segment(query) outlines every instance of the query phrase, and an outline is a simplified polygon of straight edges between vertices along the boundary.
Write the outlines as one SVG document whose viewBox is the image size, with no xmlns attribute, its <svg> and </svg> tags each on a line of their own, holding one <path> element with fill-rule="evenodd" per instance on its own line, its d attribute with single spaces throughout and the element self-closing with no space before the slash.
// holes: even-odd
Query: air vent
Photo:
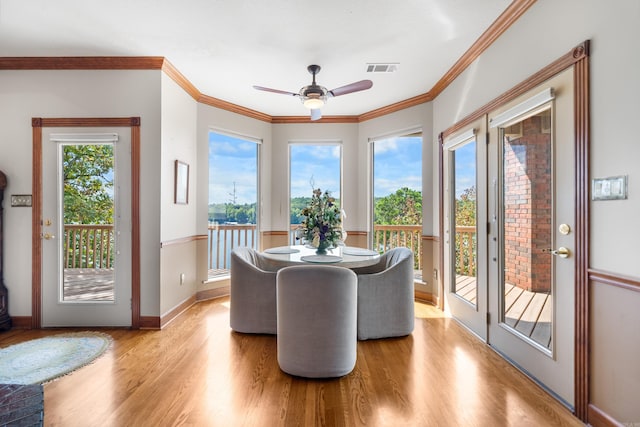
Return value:
<svg viewBox="0 0 640 427">
<path fill-rule="evenodd" d="M 371 73 L 392 73 L 398 70 L 399 63 L 367 63 L 367 68 L 366 72 Z"/>
</svg>

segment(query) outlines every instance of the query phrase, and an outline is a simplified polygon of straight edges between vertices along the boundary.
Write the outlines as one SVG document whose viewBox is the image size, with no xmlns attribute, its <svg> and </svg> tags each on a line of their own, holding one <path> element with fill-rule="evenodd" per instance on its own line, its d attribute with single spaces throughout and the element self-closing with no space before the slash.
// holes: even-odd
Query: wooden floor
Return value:
<svg viewBox="0 0 640 427">
<path fill-rule="evenodd" d="M 505 323 L 532 340 L 547 348 L 551 347 L 551 319 L 552 297 L 547 293 L 533 292 L 522 289 L 510 284 L 505 284 Z M 456 275 L 456 293 L 474 305 L 476 301 L 476 281 L 475 277 Z"/>
<path fill-rule="evenodd" d="M 94 363 L 44 386 L 45 425 L 52 426 L 349 426 L 582 426 L 565 408 L 453 320 L 432 306 L 416 303 L 416 326 L 413 335 L 402 338 L 358 342 L 357 363 L 353 372 L 339 379 L 310 380 L 289 376 L 277 367 L 276 336 L 239 334 L 229 330 L 229 298 L 196 303 L 161 331 L 132 331 L 121 329 L 101 329 L 115 338 L 112 347 Z M 0 347 L 55 333 L 61 330 L 15 330 L 0 333 Z"/>
</svg>

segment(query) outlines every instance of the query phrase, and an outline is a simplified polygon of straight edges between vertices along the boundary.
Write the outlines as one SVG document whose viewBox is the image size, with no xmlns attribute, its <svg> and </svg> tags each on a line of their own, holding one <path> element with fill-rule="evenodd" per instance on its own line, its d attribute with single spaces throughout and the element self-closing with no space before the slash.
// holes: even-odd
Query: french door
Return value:
<svg viewBox="0 0 640 427">
<path fill-rule="evenodd" d="M 81 129 L 44 128 L 42 142 L 43 212 L 42 231 L 42 327 L 67 326 L 131 326 L 131 155 L 131 138 L 128 132 L 117 133 L 118 129 L 91 128 L 91 134 Z"/>
<path fill-rule="evenodd" d="M 574 407 L 575 281 L 574 263 L 576 203 L 576 191 L 573 69 L 569 68 L 538 87 L 492 111 L 465 130 L 443 141 L 445 302 L 452 315 L 515 365 L 570 407 Z"/>
<path fill-rule="evenodd" d="M 444 141 L 443 153 L 444 157 L 443 168 L 446 179 L 444 187 L 446 203 L 444 207 L 445 235 L 445 258 L 444 283 L 447 283 L 445 303 L 449 312 L 483 340 L 487 341 L 487 284 L 486 177 L 486 119 L 480 119 L 468 128 Z"/>
<path fill-rule="evenodd" d="M 575 159 L 573 70 L 569 69 L 497 110 L 489 113 L 488 198 L 489 228 L 488 343 L 570 407 L 574 406 L 574 318 L 575 306 L 574 235 L 576 210 L 575 199 Z"/>
</svg>

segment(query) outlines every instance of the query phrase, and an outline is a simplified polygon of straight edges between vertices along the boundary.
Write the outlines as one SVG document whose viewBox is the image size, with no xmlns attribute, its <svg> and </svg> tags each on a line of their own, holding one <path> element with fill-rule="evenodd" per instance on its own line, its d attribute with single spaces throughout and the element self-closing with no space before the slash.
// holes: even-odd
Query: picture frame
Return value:
<svg viewBox="0 0 640 427">
<path fill-rule="evenodd" d="M 185 162 L 179 160 L 175 160 L 175 171 L 174 194 L 174 204 L 188 204 L 189 184 L 189 164 Z"/>
</svg>

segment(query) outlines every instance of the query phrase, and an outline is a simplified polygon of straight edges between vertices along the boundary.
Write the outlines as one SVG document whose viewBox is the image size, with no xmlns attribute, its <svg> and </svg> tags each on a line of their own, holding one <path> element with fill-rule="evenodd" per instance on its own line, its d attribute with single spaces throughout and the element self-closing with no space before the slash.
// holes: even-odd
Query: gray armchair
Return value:
<svg viewBox="0 0 640 427">
<path fill-rule="evenodd" d="M 357 309 L 357 276 L 350 270 L 342 267 L 323 265 L 299 265 L 282 268 L 277 274 L 277 308 L 278 318 L 277 357 L 280 368 L 291 375 L 313 378 L 339 377 L 347 374 L 354 369 L 357 357 Z"/>
<path fill-rule="evenodd" d="M 414 328 L 414 298 L 413 255 L 412 250 L 402 247 L 392 249 L 381 255 L 379 262 L 371 266 L 354 269 L 358 279 L 357 330 L 358 339 L 363 340 L 410 335 Z"/>
<path fill-rule="evenodd" d="M 230 326 L 234 331 L 246 333 L 253 333 L 276 334 L 277 330 L 276 305 L 276 272 L 266 259 L 250 247 L 238 247 L 231 252 L 230 288 Z"/>
</svg>

